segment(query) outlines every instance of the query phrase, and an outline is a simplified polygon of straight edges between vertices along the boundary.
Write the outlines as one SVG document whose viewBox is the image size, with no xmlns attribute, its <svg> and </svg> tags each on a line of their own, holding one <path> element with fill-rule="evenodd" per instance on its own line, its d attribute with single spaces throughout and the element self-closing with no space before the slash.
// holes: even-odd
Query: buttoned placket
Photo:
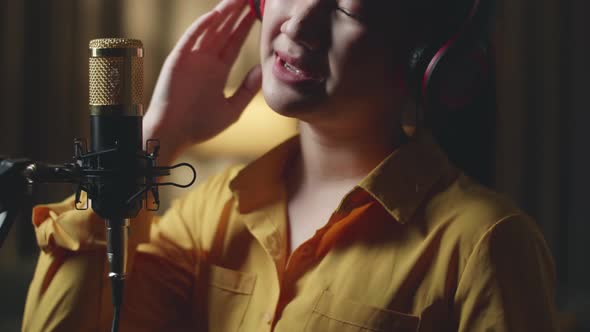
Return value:
<svg viewBox="0 0 590 332">
<path fill-rule="evenodd" d="M 315 232 L 313 236 L 298 247 L 294 251 L 289 257 L 285 269 L 285 275 L 290 282 L 294 282 L 320 257 L 316 257 L 316 249 L 325 233 L 335 224 L 347 216 L 354 207 L 359 204 L 364 196 L 361 192 L 362 188 L 356 187 L 346 194 L 337 208 L 332 214 L 326 224 Z"/>
<path fill-rule="evenodd" d="M 276 312 L 281 294 L 281 281 L 286 259 L 286 225 L 282 225 L 276 221 L 286 218 L 282 215 L 285 210 L 284 200 L 280 200 L 262 209 L 246 214 L 242 216 L 244 223 L 250 232 L 274 263 L 276 272 L 276 279 L 279 291 L 275 298 L 269 301 L 269 307 L 261 315 L 261 322 L 260 331 L 271 331 L 276 316 Z"/>
<path fill-rule="evenodd" d="M 294 250 L 287 260 L 285 267 L 284 276 L 281 281 L 281 293 L 279 302 L 279 306 L 276 310 L 272 326 L 276 325 L 277 321 L 286 305 L 291 299 L 286 297 L 291 293 L 286 290 L 286 287 L 293 287 L 299 278 L 300 278 L 323 258 L 318 256 L 317 249 L 325 233 L 335 224 L 347 216 L 353 208 L 358 202 L 358 197 L 356 194 L 357 187 L 345 196 L 336 210 L 331 216 L 326 224 L 315 232 L 313 236 Z"/>
<path fill-rule="evenodd" d="M 284 288 L 293 286 L 297 280 L 322 258 L 317 256 L 317 248 L 325 233 L 335 224 L 346 217 L 363 196 L 359 194 L 360 187 L 354 187 L 343 199 L 336 210 L 325 225 L 316 231 L 314 235 L 294 250 L 292 254 L 287 258 L 287 238 L 286 199 L 276 203 L 261 210 L 247 215 L 244 221 L 250 232 L 257 240 L 274 262 L 277 270 L 277 279 L 279 283 L 279 294 L 271 307 L 262 314 L 262 322 L 265 326 L 260 330 L 272 330 L 276 324 L 285 306 L 291 299 L 286 297 L 291 293 Z M 277 224 L 273 221 L 276 217 L 286 224 L 281 226 L 281 230 L 277 228 Z"/>
</svg>

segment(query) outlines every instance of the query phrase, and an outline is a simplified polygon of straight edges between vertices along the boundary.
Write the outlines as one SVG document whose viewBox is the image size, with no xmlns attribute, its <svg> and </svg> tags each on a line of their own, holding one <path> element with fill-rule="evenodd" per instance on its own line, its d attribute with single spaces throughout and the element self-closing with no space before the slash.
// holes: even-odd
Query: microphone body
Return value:
<svg viewBox="0 0 590 332">
<path fill-rule="evenodd" d="M 142 103 L 143 67 L 143 48 L 141 42 L 137 40 L 117 38 L 119 39 L 99 39 L 91 41 L 89 47 L 89 97 L 91 140 L 91 152 L 97 153 L 108 151 L 97 156 L 92 166 L 106 171 L 103 175 L 97 176 L 91 200 L 93 210 L 106 219 L 122 219 L 135 217 L 143 205 L 141 199 L 129 199 L 140 190 L 145 181 L 141 170 L 145 168 L 145 163 L 139 156 L 143 153 L 142 128 L 143 107 Z"/>
<path fill-rule="evenodd" d="M 89 160 L 90 167 L 103 172 L 91 183 L 92 189 L 89 196 L 92 209 L 106 221 L 107 237 L 107 256 L 112 289 L 112 299 L 115 311 L 113 322 L 113 332 L 118 329 L 120 310 L 122 303 L 124 282 L 126 275 L 129 218 L 135 217 L 142 208 L 142 198 L 139 194 L 145 184 L 145 174 L 141 171 L 146 169 L 146 160 L 140 157 L 143 153 L 142 128 L 143 107 L 142 102 L 143 70 L 143 47 L 141 42 L 137 40 L 116 38 L 92 40 L 89 45 L 89 99 L 91 138 L 91 154 L 95 154 L 95 158 Z"/>
</svg>

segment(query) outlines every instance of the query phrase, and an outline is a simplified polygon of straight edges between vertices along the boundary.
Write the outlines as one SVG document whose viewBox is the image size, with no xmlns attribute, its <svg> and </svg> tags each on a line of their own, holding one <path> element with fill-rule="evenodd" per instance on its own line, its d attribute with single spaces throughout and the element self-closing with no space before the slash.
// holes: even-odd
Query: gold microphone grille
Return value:
<svg viewBox="0 0 590 332">
<path fill-rule="evenodd" d="M 130 77 L 124 77 L 129 76 L 125 68 L 125 61 L 123 57 L 98 57 L 89 59 L 90 68 L 89 73 L 89 104 L 94 105 L 142 104 L 143 94 L 143 59 L 135 57 L 131 59 L 131 73 Z M 129 81 L 130 78 L 131 84 L 131 92 L 129 96 L 126 96 L 125 80 Z"/>
<path fill-rule="evenodd" d="M 100 39 L 92 40 L 89 44 L 90 57 L 89 62 L 89 105 L 137 105 L 142 104 L 143 96 L 143 50 L 141 41 L 132 39 L 114 38 L 108 39 Z"/>
<path fill-rule="evenodd" d="M 124 48 L 139 49 L 144 47 L 141 41 L 136 39 L 118 38 L 104 38 L 102 39 L 97 39 L 91 40 L 89 44 L 89 48 L 103 49 L 118 48 Z"/>
</svg>

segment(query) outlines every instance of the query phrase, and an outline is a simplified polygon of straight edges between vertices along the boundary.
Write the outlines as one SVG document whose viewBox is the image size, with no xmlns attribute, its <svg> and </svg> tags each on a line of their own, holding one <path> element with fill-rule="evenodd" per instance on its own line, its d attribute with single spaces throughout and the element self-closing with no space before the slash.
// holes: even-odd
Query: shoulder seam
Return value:
<svg viewBox="0 0 590 332">
<path fill-rule="evenodd" d="M 465 265 L 460 274 L 457 280 L 457 284 L 458 286 L 463 277 L 463 275 L 467 267 L 469 262 L 471 261 L 473 256 L 477 251 L 481 244 L 498 225 L 511 218 L 518 216 L 526 216 L 521 212 L 515 212 L 504 216 L 499 219 L 494 223 L 482 234 L 478 240 L 474 245 L 466 261 Z"/>
</svg>

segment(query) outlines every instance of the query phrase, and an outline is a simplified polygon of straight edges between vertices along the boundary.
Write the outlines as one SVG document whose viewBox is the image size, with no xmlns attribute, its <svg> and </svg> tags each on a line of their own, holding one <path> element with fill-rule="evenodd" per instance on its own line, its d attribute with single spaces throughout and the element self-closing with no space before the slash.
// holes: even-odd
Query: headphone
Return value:
<svg viewBox="0 0 590 332">
<path fill-rule="evenodd" d="M 262 20 L 265 4 L 265 0 L 248 0 L 249 5 L 251 10 L 256 16 L 259 20 Z"/>
<path fill-rule="evenodd" d="M 419 105 L 430 112 L 434 110 L 454 110 L 461 109 L 471 104 L 482 92 L 488 83 L 489 73 L 489 63 L 487 35 L 489 17 L 488 12 L 491 0 L 469 0 L 468 4 L 449 9 L 452 14 L 460 18 L 458 23 L 452 24 L 452 29 L 440 29 L 435 22 L 430 27 L 435 33 L 427 34 L 421 44 L 413 47 L 409 54 L 407 69 L 407 79 L 409 91 L 414 94 Z M 264 14 L 265 0 L 248 0 L 252 12 L 261 20 Z M 429 0 L 427 5 L 412 5 L 417 12 L 423 12 L 426 7 L 435 3 L 444 3 L 439 0 Z M 443 19 L 449 11 L 442 13 L 438 12 L 434 9 L 431 14 L 438 19 Z M 415 3 L 423 3 L 424 1 L 417 1 L 409 0 Z M 451 30 L 449 33 L 439 31 Z"/>
</svg>

